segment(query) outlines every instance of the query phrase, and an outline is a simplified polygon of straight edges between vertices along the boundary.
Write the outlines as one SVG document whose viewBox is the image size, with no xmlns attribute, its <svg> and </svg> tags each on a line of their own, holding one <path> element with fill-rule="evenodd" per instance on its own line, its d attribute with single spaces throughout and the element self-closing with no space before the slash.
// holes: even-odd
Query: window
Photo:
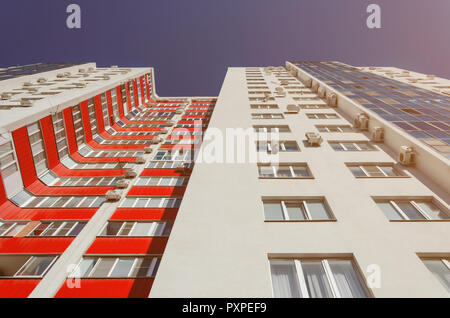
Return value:
<svg viewBox="0 0 450 318">
<path fill-rule="evenodd" d="M 122 202 L 121 207 L 128 208 L 179 208 L 181 201 L 181 199 L 170 198 L 156 197 L 149 198 L 141 197 L 128 197 Z"/>
<path fill-rule="evenodd" d="M 323 200 L 319 199 L 310 199 L 306 200 L 263 200 L 265 219 L 267 221 L 300 221 L 323 220 L 331 220 L 332 218 Z"/>
<path fill-rule="evenodd" d="M 372 151 L 376 150 L 374 146 L 373 146 L 368 142 L 364 141 L 350 142 L 339 142 L 335 141 L 337 142 L 329 142 L 330 146 L 336 151 Z"/>
<path fill-rule="evenodd" d="M 135 185 L 138 186 L 182 186 L 184 183 L 184 178 L 182 177 L 140 177 L 136 183 Z"/>
<path fill-rule="evenodd" d="M 320 133 L 321 132 L 327 133 L 329 132 L 333 133 L 350 132 L 354 132 L 354 129 L 350 126 L 341 126 L 333 125 L 327 126 L 321 125 L 317 125 L 316 127 Z"/>
<path fill-rule="evenodd" d="M 306 114 L 309 119 L 337 119 L 340 117 L 336 114 L 332 113 L 324 114 L 326 113 L 318 113 L 316 114 Z"/>
<path fill-rule="evenodd" d="M 101 206 L 106 200 L 104 196 L 47 196 L 34 196 L 30 195 L 27 191 L 23 190 L 10 199 L 17 205 L 23 208 L 91 208 L 97 208 Z"/>
<path fill-rule="evenodd" d="M 381 200 L 376 203 L 389 220 L 448 220 L 449 218 L 448 212 L 446 212 L 441 209 L 430 200 L 425 200 L 420 199 L 416 200 Z"/>
<path fill-rule="evenodd" d="M 36 170 L 37 175 L 41 174 L 47 170 L 47 166 L 45 150 L 43 139 L 39 123 L 38 122 L 27 126 L 28 136 L 29 134 L 29 140 L 33 157 L 33 159 Z"/>
<path fill-rule="evenodd" d="M 105 226 L 101 232 L 100 236 L 169 236 L 172 226 L 172 222 L 156 221 L 150 221 L 146 222 L 140 221 L 138 222 L 130 221 L 128 222 L 108 222 Z"/>
<path fill-rule="evenodd" d="M 274 113 L 270 114 L 269 113 L 265 114 L 252 114 L 252 119 L 282 119 L 284 118 L 282 114 Z"/>
<path fill-rule="evenodd" d="M 52 255 L 38 255 L 34 256 L 26 255 L 0 255 L 0 277 L 13 277 L 34 278 L 38 278 L 43 277 L 55 262 L 58 256 Z"/>
<path fill-rule="evenodd" d="M 405 176 L 404 174 L 395 168 L 391 165 L 354 165 L 352 164 L 347 166 L 355 177 L 396 177 Z"/>
<path fill-rule="evenodd" d="M 254 131 L 257 133 L 272 133 L 270 132 L 277 133 L 289 133 L 290 131 L 289 127 L 287 126 L 254 126 Z"/>
<path fill-rule="evenodd" d="M 424 258 L 422 260 L 425 265 L 428 269 L 437 279 L 444 287 L 450 295 L 450 258 Z"/>
<path fill-rule="evenodd" d="M 5 236 L 12 236 L 10 237 L 17 235 L 26 225 L 26 223 L 10 222 L 8 222 L 0 221 L 0 237 Z"/>
<path fill-rule="evenodd" d="M 274 104 L 253 104 L 255 105 L 251 105 L 251 109 L 277 109 L 279 108 L 278 105 Z"/>
<path fill-rule="evenodd" d="M 266 141 L 257 141 L 257 151 L 265 151 L 269 152 L 284 151 L 299 151 L 299 147 L 295 141 L 282 141 L 278 142 Z"/>
<path fill-rule="evenodd" d="M 348 259 L 333 259 L 271 259 L 270 264 L 274 297 L 279 298 L 364 298 L 368 297 L 365 287 L 363 285 L 361 278 L 352 261 Z"/>
<path fill-rule="evenodd" d="M 258 165 L 259 175 L 261 178 L 311 178 L 312 176 L 307 166 L 305 165 L 294 164 L 292 165 L 288 164 L 272 165 L 261 164 Z"/>
<path fill-rule="evenodd" d="M 9 141 L 5 143 L 0 145 L 0 165 L 1 177 L 6 178 L 11 175 L 18 171 L 18 167 L 16 161 L 13 147 L 12 142 Z"/>
<path fill-rule="evenodd" d="M 146 168 L 149 169 L 175 169 L 179 168 L 181 163 L 180 162 L 168 161 L 165 162 L 159 161 L 160 162 L 154 161 L 148 164 Z M 183 166 L 187 168 L 191 167 L 193 165 L 190 163 L 182 163 Z"/>
<path fill-rule="evenodd" d="M 116 257 L 108 256 L 106 257 L 84 257 L 70 277 L 76 277 L 85 278 L 89 277 L 102 278 L 127 278 L 131 277 L 135 278 L 142 277 L 155 277 L 160 261 L 160 257 L 153 256 L 139 257 Z"/>
<path fill-rule="evenodd" d="M 43 237 L 50 236 L 76 236 L 79 234 L 86 224 L 86 222 L 68 221 L 64 222 L 42 222 L 31 231 L 28 235 L 31 236 L 39 236 Z"/>
</svg>

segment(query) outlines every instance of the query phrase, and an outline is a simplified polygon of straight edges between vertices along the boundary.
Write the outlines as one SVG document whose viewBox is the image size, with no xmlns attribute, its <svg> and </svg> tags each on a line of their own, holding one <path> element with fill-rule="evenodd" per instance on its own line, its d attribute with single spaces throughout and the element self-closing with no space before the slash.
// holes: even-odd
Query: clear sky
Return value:
<svg viewBox="0 0 450 318">
<path fill-rule="evenodd" d="M 394 66 L 450 78 L 450 0 L 212 0 L 0 0 L 0 67 L 49 61 L 96 62 L 98 66 L 155 66 L 157 91 L 160 96 L 217 95 L 228 66 L 255 66 L 282 65 L 287 60 L 337 60 L 355 65 Z M 80 4 L 82 11 L 82 29 L 69 31 L 66 26 L 66 7 L 71 3 Z M 366 24 L 366 8 L 371 2 L 381 5 L 382 29 L 367 29 Z"/>
</svg>

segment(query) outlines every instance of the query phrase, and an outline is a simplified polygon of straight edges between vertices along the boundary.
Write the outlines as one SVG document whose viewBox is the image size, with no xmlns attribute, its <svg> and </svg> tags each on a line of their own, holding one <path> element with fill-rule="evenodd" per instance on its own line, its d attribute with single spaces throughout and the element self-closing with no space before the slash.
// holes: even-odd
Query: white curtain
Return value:
<svg viewBox="0 0 450 318">
<path fill-rule="evenodd" d="M 299 287 L 294 261 L 272 260 L 271 263 L 271 268 L 272 280 L 274 295 L 277 298 L 297 298 L 301 297 Z"/>
<path fill-rule="evenodd" d="M 302 268 L 307 287 L 309 293 L 309 297 L 314 298 L 328 298 L 333 297 L 333 295 L 330 287 L 323 267 L 321 261 L 301 261 Z"/>
<path fill-rule="evenodd" d="M 342 298 L 363 298 L 367 297 L 366 293 L 356 272 L 351 261 L 349 260 L 330 260 L 329 263 L 332 272 L 336 282 L 340 293 Z"/>
</svg>

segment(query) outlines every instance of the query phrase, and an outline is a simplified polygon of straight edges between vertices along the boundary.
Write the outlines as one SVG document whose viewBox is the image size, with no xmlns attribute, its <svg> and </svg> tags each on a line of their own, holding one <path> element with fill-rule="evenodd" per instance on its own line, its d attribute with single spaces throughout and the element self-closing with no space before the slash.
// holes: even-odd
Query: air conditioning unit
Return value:
<svg viewBox="0 0 450 318">
<path fill-rule="evenodd" d="M 109 190 L 106 194 L 105 196 L 107 201 L 112 202 L 116 202 L 120 200 L 121 198 L 121 193 L 117 191 L 111 190 Z"/>
<path fill-rule="evenodd" d="M 124 189 L 128 187 L 129 186 L 129 182 L 127 180 L 123 179 L 119 180 L 116 184 L 116 188 L 120 189 Z"/>
<path fill-rule="evenodd" d="M 11 96 L 7 93 L 2 93 L 0 99 L 3 100 L 8 100 L 10 97 Z"/>
<path fill-rule="evenodd" d="M 288 104 L 290 105 L 287 105 L 287 109 L 286 113 L 295 114 L 299 113 L 300 109 L 300 107 L 296 105 L 292 104 Z"/>
<path fill-rule="evenodd" d="M 166 121 L 165 125 L 169 127 L 173 126 L 175 123 L 175 121 L 171 120 L 167 120 L 169 121 Z"/>
<path fill-rule="evenodd" d="M 20 103 L 21 106 L 24 107 L 29 107 L 33 106 L 31 101 L 26 99 L 22 99 Z"/>
<path fill-rule="evenodd" d="M 31 82 L 24 82 L 23 85 L 25 87 L 29 87 L 33 85 Z"/>
<path fill-rule="evenodd" d="M 155 137 L 152 139 L 152 143 L 155 144 L 161 143 L 163 140 L 163 139 L 159 137 Z"/>
<path fill-rule="evenodd" d="M 81 82 L 75 82 L 74 85 L 75 87 L 80 88 L 85 88 L 86 86 L 86 84 Z"/>
<path fill-rule="evenodd" d="M 282 87 L 276 87 L 275 90 L 277 93 L 280 93 L 284 91 Z"/>
<path fill-rule="evenodd" d="M 337 107 L 337 95 L 334 93 L 332 93 L 327 95 L 327 104 L 331 107 Z"/>
<path fill-rule="evenodd" d="M 320 83 L 315 82 L 312 86 L 312 91 L 317 93 L 320 85 L 318 84 Z"/>
<path fill-rule="evenodd" d="M 88 72 L 93 72 L 94 71 L 94 67 L 89 67 L 88 70 Z"/>
<path fill-rule="evenodd" d="M 47 79 L 43 77 L 42 77 L 38 79 L 37 82 L 38 83 L 43 83 L 47 82 Z"/>
<path fill-rule="evenodd" d="M 369 117 L 364 113 L 359 113 L 355 119 L 354 122 L 354 126 L 362 131 L 364 131 L 368 130 Z"/>
<path fill-rule="evenodd" d="M 320 98 L 324 98 L 326 93 L 326 91 L 324 87 L 322 86 L 321 85 L 318 89 L 318 95 Z"/>
<path fill-rule="evenodd" d="M 398 157 L 398 161 L 403 165 L 407 166 L 408 165 L 413 165 L 415 162 L 415 154 L 412 148 L 412 147 L 405 146 L 401 146 L 400 148 L 400 152 Z"/>
<path fill-rule="evenodd" d="M 106 75 L 104 77 L 103 75 L 103 80 L 110 80 L 110 76 Z"/>
<path fill-rule="evenodd" d="M 427 75 L 427 79 L 434 80 L 435 79 L 435 75 Z"/>
<path fill-rule="evenodd" d="M 63 78 L 64 76 L 64 74 L 62 73 L 58 73 L 57 76 L 57 78 Z"/>
<path fill-rule="evenodd" d="M 311 78 L 307 78 L 309 79 L 305 80 L 305 85 L 307 88 L 311 88 L 312 86 L 312 80 Z"/>
<path fill-rule="evenodd" d="M 306 131 L 305 136 L 309 145 L 312 146 L 320 146 L 323 140 L 321 136 L 318 134 L 314 132 L 307 132 Z"/>
<path fill-rule="evenodd" d="M 144 151 L 146 154 L 152 153 L 153 149 L 150 147 L 146 147 L 145 146 Z"/>
<path fill-rule="evenodd" d="M 71 72 L 64 72 L 64 76 L 67 77 L 71 76 Z"/>
<path fill-rule="evenodd" d="M 84 73 L 87 71 L 83 68 L 81 68 L 77 71 L 79 71 L 79 73 Z"/>
<path fill-rule="evenodd" d="M 382 142 L 384 139 L 384 129 L 381 127 L 374 127 L 371 133 L 371 139 L 376 142 Z"/>
<path fill-rule="evenodd" d="M 116 69 L 119 67 L 116 65 L 112 65 L 111 67 L 112 69 Z"/>
<path fill-rule="evenodd" d="M 137 172 L 131 168 L 129 168 L 125 170 L 125 178 L 129 178 L 131 179 L 136 177 L 137 176 Z"/>
<path fill-rule="evenodd" d="M 183 112 L 182 110 L 176 110 L 176 112 L 175 113 L 179 115 L 184 113 Z"/>
<path fill-rule="evenodd" d="M 136 160 L 135 163 L 138 164 L 144 164 L 146 161 L 144 157 L 140 156 L 138 156 L 137 158 L 136 156 Z"/>
</svg>

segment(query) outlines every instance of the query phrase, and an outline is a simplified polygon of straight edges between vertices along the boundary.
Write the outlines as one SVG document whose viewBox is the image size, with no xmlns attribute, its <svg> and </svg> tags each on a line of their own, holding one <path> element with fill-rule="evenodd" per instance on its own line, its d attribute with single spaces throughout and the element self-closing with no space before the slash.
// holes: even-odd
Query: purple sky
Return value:
<svg viewBox="0 0 450 318">
<path fill-rule="evenodd" d="M 252 66 L 281 65 L 287 60 L 337 60 L 355 65 L 394 66 L 450 78 L 450 0 L 445 0 L 197 0 L 0 0 L 0 33 L 1 37 L 0 62 L 1 67 L 48 61 L 94 61 L 100 66 L 155 66 L 157 91 L 162 96 L 217 95 L 228 66 Z M 82 9 L 82 30 L 68 30 L 65 25 L 66 15 L 65 10 L 69 3 L 78 3 Z M 366 24 L 366 6 L 371 3 L 378 3 L 382 9 L 382 29 L 367 29 Z"/>
</svg>

